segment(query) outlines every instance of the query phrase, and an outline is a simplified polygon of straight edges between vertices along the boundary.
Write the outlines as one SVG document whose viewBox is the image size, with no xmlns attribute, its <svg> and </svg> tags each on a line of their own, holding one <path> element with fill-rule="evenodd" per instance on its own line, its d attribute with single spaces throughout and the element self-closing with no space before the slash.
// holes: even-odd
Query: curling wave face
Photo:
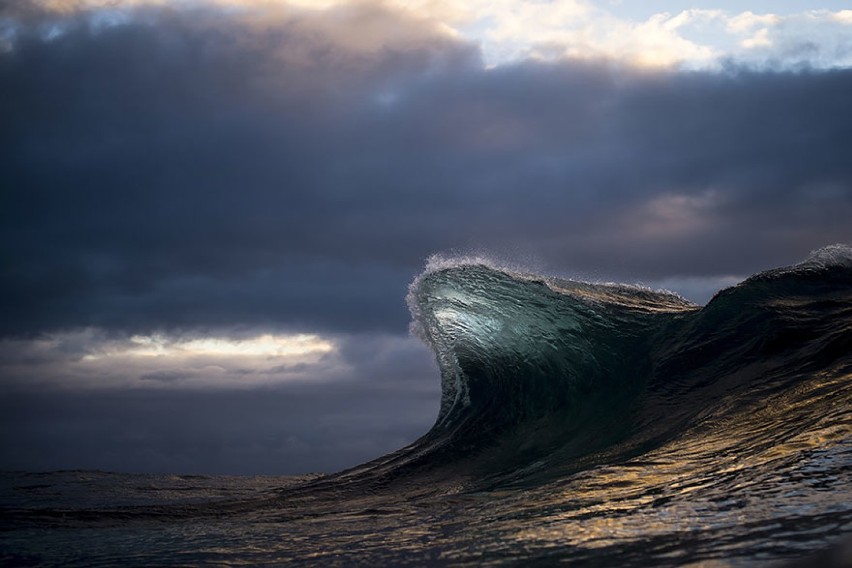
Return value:
<svg viewBox="0 0 852 568">
<path fill-rule="evenodd" d="M 747 408 L 768 392 L 778 393 L 824 374 L 848 374 L 852 357 L 852 248 L 836 245 L 816 251 L 800 265 L 763 272 L 717 295 L 706 307 L 697 306 L 674 294 L 631 286 L 587 283 L 519 273 L 475 259 L 434 260 L 411 285 L 408 300 L 413 317 L 412 330 L 434 350 L 441 372 L 443 394 L 439 418 L 430 432 L 409 449 L 419 464 L 463 463 L 480 486 L 558 476 L 589 465 L 589 459 L 621 459 L 675 436 L 697 421 Z"/>
</svg>

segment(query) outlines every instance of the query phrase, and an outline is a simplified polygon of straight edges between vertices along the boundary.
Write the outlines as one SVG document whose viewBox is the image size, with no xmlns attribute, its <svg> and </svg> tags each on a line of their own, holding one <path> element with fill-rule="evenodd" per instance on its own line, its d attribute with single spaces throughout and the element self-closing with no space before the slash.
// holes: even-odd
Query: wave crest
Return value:
<svg viewBox="0 0 852 568">
<path fill-rule="evenodd" d="M 407 299 L 412 315 L 412 331 L 433 349 L 440 368 L 442 385 L 441 409 L 434 427 L 413 445 L 366 468 L 384 475 L 449 468 L 455 484 L 461 470 L 481 485 L 565 474 L 605 455 L 610 459 L 627 456 L 679 434 L 699 421 L 759 401 L 765 392 L 781 392 L 826 374 L 852 372 L 852 246 L 834 245 L 815 251 L 801 264 L 760 273 L 716 295 L 705 307 L 697 306 L 675 294 L 630 285 L 590 283 L 527 273 L 483 257 L 431 257 L 424 271 L 410 284 Z"/>
</svg>

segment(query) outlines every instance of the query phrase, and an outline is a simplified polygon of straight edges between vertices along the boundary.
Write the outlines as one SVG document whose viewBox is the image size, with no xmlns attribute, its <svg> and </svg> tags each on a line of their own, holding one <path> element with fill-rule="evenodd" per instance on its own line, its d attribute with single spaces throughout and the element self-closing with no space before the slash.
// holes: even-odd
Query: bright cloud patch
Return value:
<svg viewBox="0 0 852 568">
<path fill-rule="evenodd" d="M 335 348 L 331 342 L 316 335 L 302 334 L 286 336 L 268 334 L 248 339 L 233 339 L 213 337 L 185 340 L 173 339 L 163 335 L 141 336 L 133 336 L 128 341 L 99 347 L 97 352 L 88 354 L 82 359 L 93 360 L 120 357 L 146 357 L 185 358 L 205 356 L 238 357 L 297 357 L 314 355 L 331 352 Z"/>
<path fill-rule="evenodd" d="M 42 383 L 54 386 L 103 388 L 124 387 L 144 388 L 159 387 L 204 388 L 209 387 L 242 388 L 296 381 L 322 381 L 324 377 L 338 376 L 347 366 L 337 355 L 337 345 L 330 339 L 311 334 L 273 335 L 267 334 L 249 338 L 209 337 L 180 338 L 161 334 L 146 336 L 138 335 L 125 339 L 112 338 L 97 330 L 88 329 L 82 331 L 59 333 L 36 339 L 7 339 L 0 342 L 0 358 L 3 362 L 2 373 L 8 385 Z"/>
<path fill-rule="evenodd" d="M 485 0 L 390 0 L 380 1 L 346 0 L 189 0 L 180 3 L 184 7 L 215 6 L 231 14 L 242 13 L 260 27 L 285 20 L 299 26 L 303 17 L 329 15 L 328 26 L 340 43 L 350 49 L 373 52 L 389 44 L 416 43 L 429 35 L 466 40 L 480 47 L 485 64 L 490 67 L 527 59 L 554 60 L 565 58 L 584 59 L 611 59 L 642 67 L 682 67 L 696 69 L 715 69 L 731 62 L 749 66 L 836 68 L 852 66 L 852 10 L 835 11 L 804 3 L 788 6 L 777 13 L 753 12 L 745 2 L 742 11 L 700 8 L 680 10 L 674 4 L 657 4 L 658 12 L 636 10 L 619 2 L 576 0 L 489 1 Z M 170 4 L 164 0 L 40 0 L 34 4 L 58 14 L 84 10 L 113 14 L 105 20 L 124 21 L 123 8 Z M 399 35 L 395 17 L 417 24 L 425 36 Z M 103 16 L 96 23 L 104 26 Z"/>
<path fill-rule="evenodd" d="M 623 18 L 616 12 L 589 5 L 582 10 L 573 2 L 558 2 L 534 3 L 535 9 L 521 2 L 510 5 L 492 4 L 478 12 L 475 22 L 464 27 L 468 36 L 480 41 L 487 64 L 494 65 L 522 58 L 555 59 L 564 58 L 610 58 L 641 66 L 660 67 L 715 68 L 730 61 L 745 65 L 782 67 L 807 65 L 822 68 L 852 66 L 852 44 L 848 11 L 811 10 L 789 15 L 758 14 L 748 11 L 738 13 L 720 10 L 691 9 L 678 12 L 661 12 L 644 19 Z"/>
</svg>

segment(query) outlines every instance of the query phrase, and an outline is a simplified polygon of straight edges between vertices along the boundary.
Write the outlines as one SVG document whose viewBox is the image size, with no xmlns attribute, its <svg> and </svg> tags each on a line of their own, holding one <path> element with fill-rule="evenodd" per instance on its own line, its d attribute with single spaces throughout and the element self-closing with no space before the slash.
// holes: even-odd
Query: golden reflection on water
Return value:
<svg viewBox="0 0 852 568">
<path fill-rule="evenodd" d="M 314 502 L 306 519 L 303 506 L 294 506 L 300 517 L 283 516 L 280 522 L 260 524 L 272 534 L 285 535 L 264 558 L 294 558 L 331 566 L 367 558 L 382 564 L 487 566 L 522 562 L 552 564 L 720 566 L 765 563 L 799 549 L 800 555 L 822 546 L 839 532 L 852 532 L 852 430 L 850 426 L 851 376 L 844 374 L 820 376 L 794 389 L 764 395 L 757 404 L 731 412 L 726 406 L 662 446 L 619 464 L 603 465 L 541 485 L 423 498 L 416 496 L 429 488 L 411 488 L 407 494 L 367 494 L 353 500 Z"/>
<path fill-rule="evenodd" d="M 799 550 L 800 556 L 852 529 L 852 433 L 850 426 L 852 379 L 848 374 L 825 375 L 783 392 L 766 394 L 751 406 L 734 411 L 724 405 L 666 444 L 622 463 L 600 466 L 540 485 L 421 498 L 424 487 L 409 488 L 408 494 L 367 494 L 359 498 L 312 503 L 310 518 L 283 516 L 280 523 L 261 523 L 271 533 L 286 535 L 265 558 L 306 560 L 327 566 L 367 559 L 379 564 L 487 566 L 514 563 L 680 566 L 762 565 Z"/>
<path fill-rule="evenodd" d="M 823 377 L 777 396 L 767 396 L 759 407 L 747 409 L 726 420 L 712 420 L 712 428 L 699 425 L 665 446 L 622 464 L 600 467 L 572 476 L 557 493 L 552 486 L 533 490 L 521 497 L 529 506 L 541 508 L 542 513 L 534 523 L 524 522 L 509 534 L 516 542 L 545 546 L 575 546 L 590 549 L 621 545 L 628 541 L 646 541 L 656 536 L 711 531 L 735 531 L 745 525 L 769 527 L 785 517 L 827 511 L 852 503 L 852 485 L 840 483 L 832 474 L 826 480 L 800 463 L 804 453 L 823 452 L 834 446 L 852 441 L 849 375 Z M 784 416 L 789 436 L 779 443 L 776 416 Z M 829 402 L 815 407 L 834 409 L 820 416 L 811 416 L 807 410 L 816 402 Z M 851 465 L 849 447 L 838 458 Z"/>
<path fill-rule="evenodd" d="M 244 486 L 228 485 L 235 501 L 168 520 L 143 516 L 133 524 L 120 517 L 111 525 L 66 524 L 48 530 L 20 529 L 0 533 L 0 547 L 34 557 L 56 550 L 49 565 L 75 562 L 79 542 L 95 543 L 84 552 L 89 560 L 95 553 L 103 565 L 274 565 L 477 566 L 569 563 L 582 566 L 762 566 L 824 547 L 852 529 L 852 375 L 821 375 L 782 392 L 766 393 L 747 409 L 721 405 L 669 442 L 626 461 L 599 466 L 541 484 L 474 492 L 456 492 L 454 486 L 439 494 L 419 477 L 412 486 L 346 489 L 347 478 L 337 479 L 325 493 L 316 491 L 274 493 L 270 488 L 283 482 L 241 480 Z M 201 484 L 202 494 L 226 495 L 215 478 L 203 482 L 155 479 L 156 483 L 175 490 L 174 502 L 183 510 L 185 484 Z M 135 487 L 139 480 L 130 477 L 126 482 Z M 158 515 L 168 510 L 157 504 Z"/>
</svg>

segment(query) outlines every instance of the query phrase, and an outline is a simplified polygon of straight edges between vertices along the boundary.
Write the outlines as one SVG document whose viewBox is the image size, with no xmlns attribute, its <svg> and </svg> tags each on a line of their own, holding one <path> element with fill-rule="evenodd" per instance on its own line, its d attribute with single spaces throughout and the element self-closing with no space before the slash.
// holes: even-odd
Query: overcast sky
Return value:
<svg viewBox="0 0 852 568">
<path fill-rule="evenodd" d="M 88 468 L 143 472 L 284 474 L 341 469 L 395 449 L 426 432 L 439 411 L 439 376 L 429 351 L 408 335 L 407 287 L 430 254 L 481 254 L 531 270 L 591 280 L 621 281 L 674 290 L 699 303 L 758 270 L 799 262 L 812 248 L 852 240 L 852 15 L 843 2 L 505 1 L 112 1 L 11 1 L 0 8 L 0 469 Z"/>
</svg>

